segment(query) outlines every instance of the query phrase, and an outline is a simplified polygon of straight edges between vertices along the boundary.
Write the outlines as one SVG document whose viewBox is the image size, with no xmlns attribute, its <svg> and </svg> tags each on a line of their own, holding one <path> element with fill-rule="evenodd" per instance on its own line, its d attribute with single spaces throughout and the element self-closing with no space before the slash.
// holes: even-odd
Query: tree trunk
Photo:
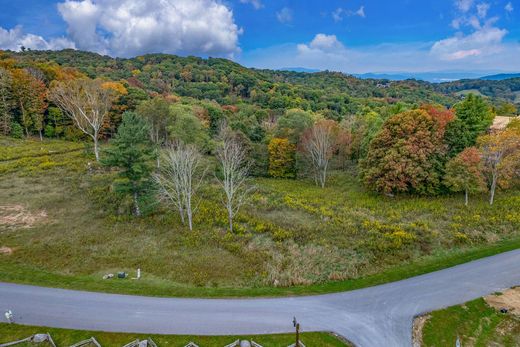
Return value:
<svg viewBox="0 0 520 347">
<path fill-rule="evenodd" d="M 39 133 L 40 141 L 43 141 L 42 131 L 40 128 Z"/>
<path fill-rule="evenodd" d="M 141 213 L 138 202 L 138 196 L 137 192 L 135 192 L 133 193 L 134 207 L 135 215 L 137 216 L 141 216 Z"/>
<path fill-rule="evenodd" d="M 465 192 L 465 206 L 468 206 L 468 190 L 466 187 Z"/>
<path fill-rule="evenodd" d="M 228 216 L 230 232 L 233 233 L 233 216 L 231 208 L 228 207 Z"/>
<path fill-rule="evenodd" d="M 490 190 L 490 204 L 491 206 L 494 202 L 494 198 L 497 182 L 497 178 L 495 174 L 493 174 L 492 182 Z"/>
<path fill-rule="evenodd" d="M 98 161 L 99 163 L 100 159 L 99 153 L 98 142 L 97 136 L 98 135 L 94 136 L 93 141 L 94 139 L 94 150 L 96 161 Z"/>
</svg>

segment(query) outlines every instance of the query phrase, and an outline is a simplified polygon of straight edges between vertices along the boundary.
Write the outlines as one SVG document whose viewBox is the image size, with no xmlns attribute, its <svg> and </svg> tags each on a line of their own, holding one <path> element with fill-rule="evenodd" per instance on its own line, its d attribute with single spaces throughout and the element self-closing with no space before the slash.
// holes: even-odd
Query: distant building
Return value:
<svg viewBox="0 0 520 347">
<path fill-rule="evenodd" d="M 491 132 L 495 132 L 500 131 L 506 129 L 506 128 L 513 119 L 517 118 L 519 117 L 517 117 L 516 117 L 496 116 L 492 125 L 491 126 L 490 130 Z"/>
</svg>

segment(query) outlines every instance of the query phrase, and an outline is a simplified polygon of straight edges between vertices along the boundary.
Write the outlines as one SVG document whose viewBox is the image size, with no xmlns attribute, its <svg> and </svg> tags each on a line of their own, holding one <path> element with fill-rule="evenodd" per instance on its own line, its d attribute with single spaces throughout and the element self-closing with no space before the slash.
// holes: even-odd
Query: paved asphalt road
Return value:
<svg viewBox="0 0 520 347">
<path fill-rule="evenodd" d="M 267 299 L 192 299 L 144 297 L 86 292 L 0 283 L 0 310 L 13 309 L 17 323 L 67 328 L 125 332 L 209 335 L 279 333 L 292 331 L 292 318 L 296 315 L 304 331 L 332 331 L 345 337 L 358 346 L 411 346 L 412 322 L 414 316 L 422 313 L 467 301 L 496 291 L 520 284 L 520 249 L 451 268 L 401 281 L 354 291 L 317 296 Z"/>
</svg>

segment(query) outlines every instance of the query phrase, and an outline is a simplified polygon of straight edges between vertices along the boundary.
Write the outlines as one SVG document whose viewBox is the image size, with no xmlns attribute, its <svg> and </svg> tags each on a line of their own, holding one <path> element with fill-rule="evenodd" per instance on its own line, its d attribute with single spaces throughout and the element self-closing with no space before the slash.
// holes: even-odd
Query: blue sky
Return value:
<svg viewBox="0 0 520 347">
<path fill-rule="evenodd" d="M 336 70 L 353 73 L 370 72 L 414 72 L 447 70 L 464 71 L 520 71 L 520 0 L 395 0 L 391 1 L 355 0 L 298 1 L 292 0 L 58 0 L 0 0 L 0 48 L 17 50 L 22 45 L 35 49 L 59 49 L 69 47 L 124 57 L 156 52 L 228 57 L 247 66 L 264 68 L 299 67 Z"/>
</svg>

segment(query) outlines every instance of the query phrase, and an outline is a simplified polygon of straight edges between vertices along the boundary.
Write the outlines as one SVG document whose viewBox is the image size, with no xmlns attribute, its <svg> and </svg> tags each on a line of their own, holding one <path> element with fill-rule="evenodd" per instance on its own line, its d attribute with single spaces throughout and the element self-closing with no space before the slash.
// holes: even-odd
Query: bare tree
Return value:
<svg viewBox="0 0 520 347">
<path fill-rule="evenodd" d="M 220 175 L 217 175 L 217 179 L 222 187 L 224 194 L 223 203 L 227 211 L 230 231 L 233 232 L 233 219 L 245 202 L 248 195 L 254 187 L 247 186 L 247 179 L 249 175 L 250 163 L 247 159 L 247 154 L 245 148 L 227 128 L 223 128 L 220 133 L 222 142 L 217 150 L 216 156 L 220 166 Z"/>
<path fill-rule="evenodd" d="M 324 120 L 318 122 L 304 133 L 302 137 L 301 144 L 304 153 L 308 158 L 311 163 L 313 168 L 316 185 L 319 185 L 323 188 L 326 182 L 328 169 L 330 160 L 332 157 L 337 144 L 337 137 L 339 129 L 337 123 L 331 120 Z"/>
<path fill-rule="evenodd" d="M 202 169 L 202 156 L 195 146 L 191 145 L 185 145 L 179 142 L 170 146 L 164 150 L 162 162 L 163 163 L 154 177 L 159 187 L 161 196 L 176 207 L 180 215 L 182 223 L 184 224 L 187 217 L 189 229 L 193 230 L 193 214 L 195 211 L 193 199 L 201 184 L 203 179 L 205 170 Z"/>
<path fill-rule="evenodd" d="M 112 91 L 108 88 L 103 88 L 102 81 L 98 80 L 82 79 L 58 82 L 51 91 L 51 99 L 63 110 L 66 115 L 72 119 L 75 125 L 84 133 L 92 138 L 94 143 L 94 150 L 97 162 L 99 160 L 99 148 L 98 143 L 100 131 L 112 105 L 113 95 Z"/>
</svg>

